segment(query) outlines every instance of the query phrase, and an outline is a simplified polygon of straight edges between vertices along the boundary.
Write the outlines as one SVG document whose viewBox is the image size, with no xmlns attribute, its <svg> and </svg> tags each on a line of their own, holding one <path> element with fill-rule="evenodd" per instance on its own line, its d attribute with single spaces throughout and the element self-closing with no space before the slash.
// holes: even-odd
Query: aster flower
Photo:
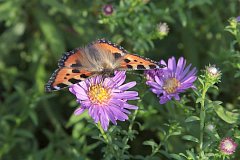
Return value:
<svg viewBox="0 0 240 160">
<path fill-rule="evenodd" d="M 237 147 L 237 143 L 235 143 L 230 137 L 226 137 L 228 138 L 225 138 L 220 142 L 219 147 L 220 150 L 223 154 L 230 155 L 234 153 Z"/>
<path fill-rule="evenodd" d="M 114 10 L 113 11 L 113 6 L 110 4 L 106 4 L 108 5 L 104 5 L 102 9 L 102 10 L 105 16 L 106 14 L 107 16 L 112 14 Z"/>
<path fill-rule="evenodd" d="M 175 98 L 175 100 L 180 100 L 179 93 L 183 93 L 186 89 L 191 88 L 196 88 L 193 84 L 193 82 L 197 79 L 196 74 L 196 68 L 191 69 L 190 71 L 191 65 L 192 64 L 188 65 L 185 69 L 186 64 L 186 60 L 182 57 L 179 59 L 177 63 L 174 57 L 173 57 L 168 60 L 168 64 L 166 64 L 166 62 L 162 60 L 159 63 L 168 67 L 158 70 L 154 70 L 145 72 L 147 76 L 148 80 L 146 83 L 151 87 L 151 91 L 156 94 L 160 99 L 160 104 L 164 104 L 165 103 L 173 98 Z"/>
<path fill-rule="evenodd" d="M 240 17 L 239 15 L 236 19 L 237 22 L 240 22 Z"/>
<path fill-rule="evenodd" d="M 137 91 L 126 91 L 136 85 L 136 82 L 131 82 L 123 84 L 126 78 L 125 71 L 116 71 L 114 77 L 105 78 L 101 76 L 98 76 L 90 78 L 77 84 L 72 85 L 69 89 L 77 98 L 77 102 L 80 103 L 81 107 L 77 108 L 74 113 L 75 115 L 79 115 L 87 109 L 89 114 L 93 119 L 95 123 L 100 122 L 102 127 L 105 131 L 107 130 L 109 125 L 109 121 L 116 125 L 117 124 L 116 120 L 124 121 L 128 119 L 128 114 L 130 114 L 129 109 L 135 110 L 139 107 L 127 103 L 127 100 L 134 100 L 139 99 Z"/>
</svg>

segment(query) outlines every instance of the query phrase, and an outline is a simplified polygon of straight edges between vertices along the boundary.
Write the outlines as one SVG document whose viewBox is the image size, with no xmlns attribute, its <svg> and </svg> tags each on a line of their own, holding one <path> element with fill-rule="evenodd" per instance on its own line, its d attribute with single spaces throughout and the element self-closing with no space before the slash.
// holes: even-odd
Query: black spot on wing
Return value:
<svg viewBox="0 0 240 160">
<path fill-rule="evenodd" d="M 81 67 L 82 65 L 79 60 L 74 61 L 77 63 L 71 65 L 71 67 Z"/>
<path fill-rule="evenodd" d="M 77 79 L 72 78 L 67 81 L 72 82 L 70 83 L 74 84 L 82 81 Z"/>
<path fill-rule="evenodd" d="M 155 65 L 149 65 L 150 69 L 154 69 L 158 67 Z"/>
<path fill-rule="evenodd" d="M 56 86 L 60 88 L 60 89 L 66 87 L 67 87 L 69 86 L 63 83 L 61 83 Z"/>
<path fill-rule="evenodd" d="M 147 69 L 143 66 L 145 65 L 137 65 L 137 69 Z"/>
<path fill-rule="evenodd" d="M 80 73 L 80 70 L 76 69 L 74 69 L 73 68 L 72 73 Z"/>
<path fill-rule="evenodd" d="M 81 74 L 80 77 L 83 78 L 87 78 L 89 77 L 85 74 Z"/>
<path fill-rule="evenodd" d="M 126 64 L 127 68 L 132 69 L 134 67 L 131 65 L 127 65 Z"/>
<path fill-rule="evenodd" d="M 132 62 L 128 59 L 124 59 L 124 61 L 127 63 Z"/>
<path fill-rule="evenodd" d="M 134 60 L 134 62 L 137 62 L 137 60 Z M 140 63 L 141 63 L 141 62 L 140 61 Z"/>
<path fill-rule="evenodd" d="M 118 59 L 123 56 L 119 53 L 114 53 L 114 58 L 116 59 Z"/>
</svg>

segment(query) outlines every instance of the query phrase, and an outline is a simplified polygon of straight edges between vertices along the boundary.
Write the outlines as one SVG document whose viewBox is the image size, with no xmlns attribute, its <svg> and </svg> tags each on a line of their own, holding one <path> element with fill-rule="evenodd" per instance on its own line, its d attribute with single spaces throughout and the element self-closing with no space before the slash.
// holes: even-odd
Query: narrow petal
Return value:
<svg viewBox="0 0 240 160">
<path fill-rule="evenodd" d="M 181 74 L 184 69 L 186 64 L 186 59 L 185 61 L 183 57 L 181 57 L 178 61 L 176 72 L 175 77 L 176 75 L 177 80 L 178 79 L 180 74 Z"/>
<path fill-rule="evenodd" d="M 86 109 L 82 107 L 78 107 L 80 108 L 77 108 L 74 112 L 75 115 L 79 115 L 83 113 L 85 110 Z"/>
<path fill-rule="evenodd" d="M 164 104 L 168 101 L 171 99 L 169 99 L 165 96 L 161 96 L 163 97 L 160 97 L 160 101 L 159 102 L 160 104 Z"/>
<path fill-rule="evenodd" d="M 119 86 L 119 89 L 122 90 L 127 90 L 135 86 L 136 84 L 136 82 L 134 81 L 132 82 L 130 82 L 125 84 L 121 86 Z"/>
<path fill-rule="evenodd" d="M 173 73 L 175 71 L 176 67 L 176 62 L 174 57 L 173 57 L 169 59 L 168 62 L 168 69 L 170 69 Z"/>
<path fill-rule="evenodd" d="M 196 69 L 195 68 L 191 70 L 186 76 L 186 77 L 183 78 L 182 76 L 182 79 L 179 80 L 183 82 L 191 76 L 192 76 L 196 74 Z"/>
<path fill-rule="evenodd" d="M 135 110 L 139 108 L 137 106 L 126 103 L 124 104 L 124 108 L 131 109 Z"/>
<path fill-rule="evenodd" d="M 180 98 L 178 94 L 174 94 L 176 95 L 174 96 L 175 100 L 179 101 L 180 99 Z"/>
<path fill-rule="evenodd" d="M 132 99 L 133 97 L 137 97 L 138 96 L 138 92 L 134 91 L 126 91 L 122 93 L 114 93 L 112 94 L 115 98 L 120 99 Z"/>
<path fill-rule="evenodd" d="M 114 114 L 110 108 L 110 106 L 106 106 L 108 107 L 105 107 L 106 111 L 109 116 L 109 120 L 110 119 L 112 123 L 116 125 L 117 124 L 116 120 L 114 116 Z"/>
<path fill-rule="evenodd" d="M 179 78 L 180 82 L 182 79 L 182 78 L 186 77 L 185 76 L 188 72 L 191 66 L 191 64 L 189 64 L 184 70 L 181 74 Z"/>
</svg>

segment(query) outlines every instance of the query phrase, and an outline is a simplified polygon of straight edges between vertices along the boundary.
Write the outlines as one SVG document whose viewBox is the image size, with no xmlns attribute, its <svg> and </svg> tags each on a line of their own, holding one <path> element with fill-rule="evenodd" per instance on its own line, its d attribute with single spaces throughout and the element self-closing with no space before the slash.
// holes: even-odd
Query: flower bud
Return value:
<svg viewBox="0 0 240 160">
<path fill-rule="evenodd" d="M 205 76 L 206 80 L 207 80 L 213 84 L 220 82 L 221 76 L 221 72 L 217 67 L 216 69 L 215 65 L 208 65 L 210 66 L 206 66 L 205 69 Z"/>
<path fill-rule="evenodd" d="M 162 36 L 166 36 L 169 32 L 169 28 L 167 24 L 168 23 L 162 23 L 160 22 L 157 26 L 157 30 L 161 37 Z"/>
<path fill-rule="evenodd" d="M 111 15 L 112 14 L 114 10 L 112 5 L 110 4 L 106 4 L 108 5 L 104 5 L 102 9 L 103 14 L 107 16 Z"/>
</svg>

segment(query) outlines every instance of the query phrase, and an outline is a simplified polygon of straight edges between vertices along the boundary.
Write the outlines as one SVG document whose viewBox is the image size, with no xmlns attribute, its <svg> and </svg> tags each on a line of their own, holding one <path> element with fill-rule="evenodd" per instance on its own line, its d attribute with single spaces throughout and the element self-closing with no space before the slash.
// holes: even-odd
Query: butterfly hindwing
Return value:
<svg viewBox="0 0 240 160">
<path fill-rule="evenodd" d="M 126 54 L 121 60 L 120 65 L 120 69 L 125 70 L 144 70 L 155 69 L 159 68 L 159 65 L 154 61 L 147 58 L 141 57 L 137 55 L 130 54 Z"/>
<path fill-rule="evenodd" d="M 45 89 L 48 93 L 49 92 L 56 90 L 59 90 L 63 88 L 67 87 L 76 83 L 80 82 L 93 75 L 93 73 L 82 69 L 72 68 L 63 67 L 56 70 L 52 75 L 45 87 Z"/>
</svg>

